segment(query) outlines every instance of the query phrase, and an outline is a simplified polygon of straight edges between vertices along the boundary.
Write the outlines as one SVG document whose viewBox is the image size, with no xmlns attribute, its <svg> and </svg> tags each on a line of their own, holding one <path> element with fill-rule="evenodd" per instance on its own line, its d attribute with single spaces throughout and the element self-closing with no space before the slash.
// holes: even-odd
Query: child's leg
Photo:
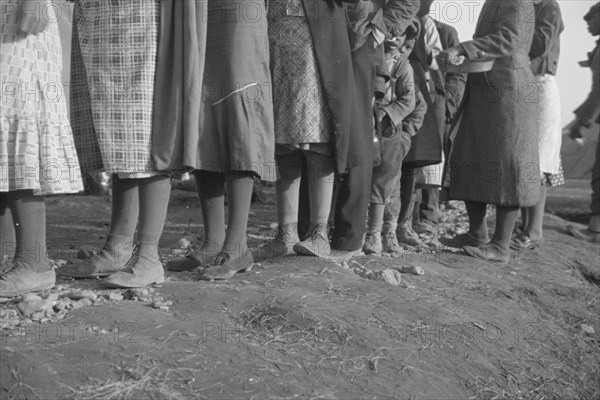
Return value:
<svg viewBox="0 0 600 400">
<path fill-rule="evenodd" d="M 141 287 L 156 283 L 164 282 L 164 270 L 158 254 L 158 243 L 163 231 L 170 197 L 171 185 L 171 179 L 167 176 L 155 176 L 150 178 L 139 179 L 139 222 L 138 241 L 139 247 L 128 264 L 132 270 L 118 272 L 106 279 L 106 284 L 115 287 Z"/>
<path fill-rule="evenodd" d="M 28 292 L 48 289 L 53 287 L 55 283 L 55 275 L 50 266 L 46 252 L 46 218 L 44 198 L 40 196 L 34 196 L 32 190 L 20 190 L 6 193 L 6 198 L 12 213 L 15 225 L 16 247 L 13 262 L 13 269 L 0 277 L 0 297 L 14 297 Z"/>
<path fill-rule="evenodd" d="M 0 193 L 0 264 L 6 257 L 12 259 L 14 255 L 16 243 L 14 221 L 13 223 L 12 213 L 8 203 L 7 193 Z"/>
</svg>

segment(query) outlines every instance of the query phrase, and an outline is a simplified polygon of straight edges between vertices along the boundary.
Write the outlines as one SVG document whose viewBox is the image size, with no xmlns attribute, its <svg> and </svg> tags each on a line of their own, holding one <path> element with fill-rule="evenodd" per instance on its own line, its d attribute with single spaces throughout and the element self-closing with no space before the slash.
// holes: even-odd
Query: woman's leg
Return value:
<svg viewBox="0 0 600 400">
<path fill-rule="evenodd" d="M 512 207 L 496 206 L 496 225 L 494 235 L 489 243 L 478 246 L 464 246 L 463 249 L 470 255 L 476 258 L 492 262 L 507 263 L 510 259 L 510 242 L 515 222 L 519 212 L 519 207 Z"/>
<path fill-rule="evenodd" d="M 307 165 L 307 174 L 310 204 L 310 216 L 311 236 L 294 246 L 294 251 L 299 254 L 319 256 L 326 256 L 330 254 L 331 250 L 328 238 L 328 221 L 331 208 L 331 204 L 333 193 L 335 167 L 333 158 L 329 155 L 325 155 L 310 151 L 304 152 Z"/>
<path fill-rule="evenodd" d="M 68 265 L 61 267 L 58 271 L 59 275 L 78 278 L 104 277 L 125 269 L 127 261 L 131 258 L 134 247 L 134 237 L 139 215 L 139 179 L 121 179 L 115 174 L 112 178 L 112 205 L 110 229 L 106 242 L 99 254 L 88 262 L 76 265 Z"/>
<path fill-rule="evenodd" d="M 247 252 L 247 228 L 254 182 L 253 176 L 253 172 L 238 172 L 236 173 L 227 174 L 227 181 L 226 181 L 228 200 L 228 219 L 227 230 L 222 252 L 229 254 L 231 258 L 237 258 L 244 257 Z"/>
<path fill-rule="evenodd" d="M 131 267 L 131 271 L 127 270 L 115 273 L 106 279 L 105 283 L 110 286 L 117 287 L 141 287 L 156 283 L 164 282 L 164 270 L 158 254 L 158 244 L 163 231 L 170 197 L 171 185 L 171 179 L 167 176 L 155 176 L 150 178 L 138 179 L 139 195 L 139 212 L 138 247 L 127 265 Z"/>
<path fill-rule="evenodd" d="M 14 221 L 13 223 L 12 213 L 8 203 L 7 193 L 0 193 L 0 263 L 3 263 L 5 259 L 12 259 L 14 255 L 16 243 Z"/>
<path fill-rule="evenodd" d="M 473 237 L 482 241 L 489 241 L 489 238 L 487 228 L 487 204 L 479 202 L 469 201 L 465 201 L 465 206 L 467 211 L 469 222 L 469 229 L 468 234 Z"/>
<path fill-rule="evenodd" d="M 539 203 L 532 207 L 524 208 L 521 210 L 525 210 L 528 216 L 527 223 L 523 225 L 525 228 L 525 233 L 530 239 L 534 241 L 539 242 L 543 240 L 543 220 L 545 212 L 545 207 L 547 191 L 545 184 L 542 187 L 542 195 L 541 199 Z"/>
<path fill-rule="evenodd" d="M 277 152 L 276 157 L 279 175 L 276 185 L 277 211 L 278 227 L 274 239 L 266 243 L 253 251 L 253 256 L 254 260 L 259 260 L 270 259 L 294 253 L 292 249 L 294 245 L 300 241 L 298 234 L 298 220 L 299 202 L 302 172 L 304 168 L 302 154 L 299 150 L 286 152 L 286 151 Z"/>
<path fill-rule="evenodd" d="M 227 279 L 239 272 L 247 269 L 252 266 L 253 261 L 253 257 L 247 248 L 247 227 L 253 189 L 254 181 L 252 172 L 237 172 L 228 174 L 227 173 L 226 180 L 228 203 L 228 222 L 225 240 L 221 251 L 215 258 L 211 266 L 201 272 L 200 278 L 205 280 L 216 279 Z"/>
<path fill-rule="evenodd" d="M 201 246 L 188 255 L 172 260 L 167 264 L 169 269 L 175 271 L 190 271 L 199 267 L 208 265 L 212 263 L 216 255 L 221 251 L 225 237 L 225 209 L 224 202 L 225 184 L 226 178 L 224 174 L 210 171 L 195 171 L 195 176 L 196 186 L 201 209 L 204 229 L 204 238 Z"/>
<path fill-rule="evenodd" d="M 51 268 L 46 252 L 46 216 L 44 198 L 40 196 L 34 196 L 32 190 L 20 190 L 6 193 L 6 198 L 14 220 L 16 244 L 12 268 L 0 277 L 0 297 L 14 297 L 28 292 L 48 289 L 53 287 L 55 283 L 55 273 Z"/>
</svg>

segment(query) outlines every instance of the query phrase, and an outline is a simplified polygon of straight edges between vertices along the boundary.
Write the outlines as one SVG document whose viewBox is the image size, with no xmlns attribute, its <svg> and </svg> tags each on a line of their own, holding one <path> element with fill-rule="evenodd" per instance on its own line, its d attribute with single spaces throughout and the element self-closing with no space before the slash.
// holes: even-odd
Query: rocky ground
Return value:
<svg viewBox="0 0 600 400">
<path fill-rule="evenodd" d="M 566 234 L 564 217 L 584 223 L 588 186 L 578 183 L 550 192 L 543 250 L 535 254 L 515 254 L 506 267 L 473 260 L 457 251 L 442 248 L 437 238 L 466 230 L 466 215 L 458 202 L 456 210 L 445 210 L 438 232 L 423 237 L 426 246 L 407 249 L 403 255 L 377 257 L 360 255 L 347 263 L 293 256 L 254 265 L 253 269 L 226 282 L 199 282 L 196 273 L 167 273 L 169 279 L 162 285 L 138 290 L 107 290 L 100 280 L 59 280 L 56 289 L 0 302 L 0 398 L 81 399 L 158 398 L 306 398 L 495 399 L 600 398 L 600 265 L 600 246 L 579 242 Z M 83 262 L 104 242 L 111 208 L 107 198 L 70 196 L 48 199 L 50 255 L 56 265 Z M 193 192 L 174 190 L 160 254 L 166 262 L 197 244 L 202 232 L 199 208 Z M 260 204 L 253 205 L 248 239 L 253 247 L 268 239 L 276 219 L 271 188 Z"/>
</svg>

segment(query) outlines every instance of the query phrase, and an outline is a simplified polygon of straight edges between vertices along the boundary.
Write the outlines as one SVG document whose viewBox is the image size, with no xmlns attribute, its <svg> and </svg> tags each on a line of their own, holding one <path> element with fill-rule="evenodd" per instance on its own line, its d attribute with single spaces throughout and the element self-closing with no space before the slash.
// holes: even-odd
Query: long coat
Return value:
<svg viewBox="0 0 600 400">
<path fill-rule="evenodd" d="M 346 169 L 350 136 L 352 103 L 355 94 L 353 73 L 349 41 L 344 8 L 333 2 L 328 2 L 324 0 L 303 0 L 306 19 L 310 30 L 319 71 L 325 90 L 326 100 L 331 112 L 335 146 L 334 148 L 337 172 L 344 172 Z"/>
<path fill-rule="evenodd" d="M 451 198 L 506 206 L 527 207 L 539 203 L 541 193 L 536 120 L 535 82 L 529 63 L 528 53 L 533 39 L 535 23 L 528 16 L 533 14 L 533 3 L 529 0 L 487 0 L 483 7 L 473 41 L 461 43 L 470 60 L 483 57 L 496 59 L 493 69 L 486 73 L 472 73 L 468 78 L 463 108 L 451 156 L 449 173 Z"/>
</svg>

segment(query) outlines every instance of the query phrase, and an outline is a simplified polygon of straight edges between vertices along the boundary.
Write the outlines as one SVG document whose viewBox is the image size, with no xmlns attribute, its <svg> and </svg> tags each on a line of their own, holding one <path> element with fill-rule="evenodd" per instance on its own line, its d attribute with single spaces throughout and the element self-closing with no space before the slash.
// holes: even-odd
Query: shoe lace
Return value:
<svg viewBox="0 0 600 400">
<path fill-rule="evenodd" d="M 16 270 L 19 266 L 13 261 L 15 260 L 10 260 L 10 265 L 8 269 L 2 272 L 0 272 L 0 278 L 1 278 Z"/>
<path fill-rule="evenodd" d="M 128 268 L 133 269 L 133 268 L 137 263 L 139 259 L 139 254 L 140 246 L 139 244 L 135 244 L 131 255 L 129 259 L 125 264 L 125 268 Z"/>
</svg>

